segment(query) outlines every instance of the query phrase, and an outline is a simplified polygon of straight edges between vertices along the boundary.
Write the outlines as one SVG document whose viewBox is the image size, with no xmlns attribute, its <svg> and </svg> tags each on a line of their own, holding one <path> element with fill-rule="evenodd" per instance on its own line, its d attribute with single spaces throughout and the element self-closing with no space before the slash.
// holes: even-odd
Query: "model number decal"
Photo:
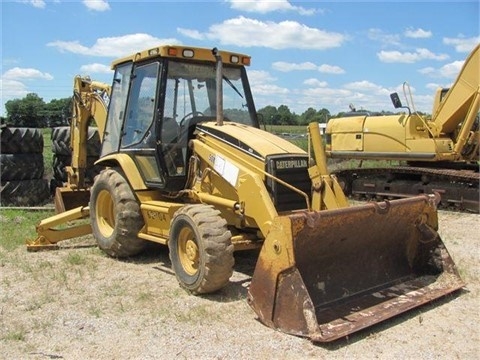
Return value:
<svg viewBox="0 0 480 360">
<path fill-rule="evenodd" d="M 150 219 L 155 220 L 166 221 L 167 219 L 165 214 L 163 213 L 151 210 L 148 210 L 146 213 L 147 217 Z"/>
</svg>

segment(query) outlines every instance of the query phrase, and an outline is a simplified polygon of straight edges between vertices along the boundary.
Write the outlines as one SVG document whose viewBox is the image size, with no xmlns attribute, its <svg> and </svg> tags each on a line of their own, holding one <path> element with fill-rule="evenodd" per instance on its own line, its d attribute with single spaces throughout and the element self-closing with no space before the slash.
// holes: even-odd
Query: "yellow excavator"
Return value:
<svg viewBox="0 0 480 360">
<path fill-rule="evenodd" d="M 408 86 L 404 85 L 405 96 L 409 106 L 403 106 L 397 93 L 390 94 L 395 108 L 406 108 L 409 112 L 396 115 L 378 116 L 352 111 L 347 117 L 329 119 L 326 129 L 326 153 L 328 157 L 337 159 L 360 160 L 384 160 L 401 162 L 400 166 L 389 167 L 367 166 L 355 169 L 342 169 L 335 172 L 347 195 L 387 198 L 395 198 L 435 192 L 441 195 L 441 206 L 464 211 L 479 212 L 480 192 L 479 154 L 480 134 L 479 130 L 480 88 L 480 45 L 477 45 L 467 57 L 457 78 L 450 88 L 437 90 L 433 106 L 432 117 L 428 120 L 415 111 L 411 95 L 408 97 Z"/>
<path fill-rule="evenodd" d="M 100 249 L 113 257 L 129 257 L 143 252 L 148 241 L 167 245 L 172 267 L 179 285 L 192 294 L 212 293 L 227 285 L 234 269 L 234 252 L 258 248 L 258 258 L 246 299 L 261 322 L 272 328 L 319 342 L 333 341 L 458 290 L 465 285 L 439 235 L 435 196 L 424 195 L 405 199 L 350 206 L 335 177 L 329 174 L 318 123 L 308 125 L 309 151 L 304 150 L 260 128 L 246 71 L 251 59 L 245 54 L 203 48 L 165 45 L 141 51 L 113 62 L 114 75 L 111 87 L 84 77 L 76 77 L 74 83 L 74 115 L 71 121 L 72 164 L 68 169 L 68 182 L 56 192 L 56 215 L 41 221 L 37 227 L 38 238 L 26 243 L 29 251 L 57 248 L 62 240 L 92 233 Z M 98 126 L 102 141 L 102 150 L 96 165 L 104 167 L 91 186 L 85 185 L 85 142 L 89 125 Z"/>
</svg>

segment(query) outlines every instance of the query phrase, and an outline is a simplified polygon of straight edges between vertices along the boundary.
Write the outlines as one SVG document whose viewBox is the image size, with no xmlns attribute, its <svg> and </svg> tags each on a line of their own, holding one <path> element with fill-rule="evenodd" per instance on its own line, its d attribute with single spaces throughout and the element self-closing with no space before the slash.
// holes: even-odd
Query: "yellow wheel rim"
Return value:
<svg viewBox="0 0 480 360">
<path fill-rule="evenodd" d="M 112 198 L 109 192 L 103 189 L 98 195 L 96 205 L 95 213 L 98 225 L 99 230 L 104 237 L 108 237 L 112 235 L 115 227 L 115 222 L 114 203 Z"/>
<path fill-rule="evenodd" d="M 183 268 L 187 274 L 192 275 L 196 274 L 198 270 L 199 264 L 199 252 L 198 245 L 195 239 L 195 235 L 193 231 L 188 227 L 184 227 L 180 232 L 178 238 L 178 254 L 180 262 Z"/>
</svg>

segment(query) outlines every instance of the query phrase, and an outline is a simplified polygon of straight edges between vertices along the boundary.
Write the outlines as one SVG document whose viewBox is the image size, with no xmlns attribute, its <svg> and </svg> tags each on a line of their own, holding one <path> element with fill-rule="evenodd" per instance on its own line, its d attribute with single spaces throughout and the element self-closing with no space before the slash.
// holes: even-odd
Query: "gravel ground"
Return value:
<svg viewBox="0 0 480 360">
<path fill-rule="evenodd" d="M 440 234 L 467 284 L 464 290 L 339 341 L 326 345 L 313 344 L 308 340 L 274 331 L 258 322 L 246 301 L 247 288 L 254 268 L 255 257 L 244 254 L 237 254 L 234 274 L 229 285 L 217 294 L 203 297 L 190 296 L 180 289 L 171 270 L 166 248 L 153 246 L 148 254 L 126 261 L 111 259 L 94 247 L 34 253 L 27 253 L 24 247 L 8 253 L 0 246 L 0 358 L 5 359 L 268 359 L 438 359 L 477 359 L 480 352 L 479 322 L 480 264 L 480 238 L 479 215 L 440 211 Z"/>
</svg>

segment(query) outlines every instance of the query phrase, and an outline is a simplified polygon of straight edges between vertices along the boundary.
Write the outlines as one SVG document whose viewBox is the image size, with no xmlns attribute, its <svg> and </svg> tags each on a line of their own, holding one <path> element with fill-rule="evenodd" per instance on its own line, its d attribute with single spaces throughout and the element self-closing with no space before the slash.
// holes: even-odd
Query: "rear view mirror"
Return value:
<svg viewBox="0 0 480 360">
<path fill-rule="evenodd" d="M 403 107 L 400 99 L 398 93 L 395 92 L 395 93 L 390 94 L 390 97 L 393 104 L 395 108 L 399 108 Z"/>
</svg>

